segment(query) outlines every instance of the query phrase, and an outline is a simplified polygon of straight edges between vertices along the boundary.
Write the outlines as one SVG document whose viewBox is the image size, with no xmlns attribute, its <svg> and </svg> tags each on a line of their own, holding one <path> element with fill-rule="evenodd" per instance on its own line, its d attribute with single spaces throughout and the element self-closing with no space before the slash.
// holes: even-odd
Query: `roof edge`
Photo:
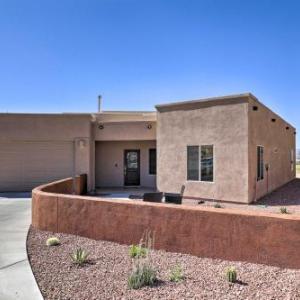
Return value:
<svg viewBox="0 0 300 300">
<path fill-rule="evenodd" d="M 225 104 L 231 104 L 238 103 L 249 102 L 249 98 L 251 98 L 257 101 L 259 100 L 254 96 L 254 95 L 249 92 L 246 93 L 236 94 L 229 95 L 213 97 L 196 99 L 197 100 L 191 100 L 175 102 L 168 103 L 155 105 L 155 107 L 159 112 L 172 110 L 187 109 L 191 109 L 200 107 L 205 106 L 209 106 Z"/>
</svg>

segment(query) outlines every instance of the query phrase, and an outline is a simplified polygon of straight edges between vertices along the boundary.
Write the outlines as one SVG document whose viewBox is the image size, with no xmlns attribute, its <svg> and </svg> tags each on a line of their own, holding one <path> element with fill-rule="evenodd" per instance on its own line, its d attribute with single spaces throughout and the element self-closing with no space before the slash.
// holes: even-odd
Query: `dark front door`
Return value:
<svg viewBox="0 0 300 300">
<path fill-rule="evenodd" d="M 140 150 L 125 150 L 124 153 L 124 185 L 127 186 L 136 186 L 140 185 Z"/>
</svg>

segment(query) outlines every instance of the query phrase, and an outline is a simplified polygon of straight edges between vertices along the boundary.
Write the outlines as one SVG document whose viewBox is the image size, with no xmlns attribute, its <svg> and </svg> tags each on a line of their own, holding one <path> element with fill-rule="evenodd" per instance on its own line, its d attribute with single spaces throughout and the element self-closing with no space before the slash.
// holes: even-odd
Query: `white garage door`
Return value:
<svg viewBox="0 0 300 300">
<path fill-rule="evenodd" d="M 73 142 L 0 142 L 0 191 L 29 191 L 33 188 L 41 184 L 71 176 L 72 176 L 73 170 Z"/>
</svg>

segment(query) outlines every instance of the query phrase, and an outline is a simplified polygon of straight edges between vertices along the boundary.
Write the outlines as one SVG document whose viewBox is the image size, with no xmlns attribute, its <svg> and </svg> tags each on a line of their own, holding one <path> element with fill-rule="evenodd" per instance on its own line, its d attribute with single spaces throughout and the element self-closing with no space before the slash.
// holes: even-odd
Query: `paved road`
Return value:
<svg viewBox="0 0 300 300">
<path fill-rule="evenodd" d="M 41 300 L 43 299 L 38 288 L 33 275 L 27 258 L 26 245 L 26 241 L 28 229 L 31 222 L 31 197 L 27 194 L 0 194 L 0 300 L 15 300 L 19 299 L 26 300 Z"/>
</svg>

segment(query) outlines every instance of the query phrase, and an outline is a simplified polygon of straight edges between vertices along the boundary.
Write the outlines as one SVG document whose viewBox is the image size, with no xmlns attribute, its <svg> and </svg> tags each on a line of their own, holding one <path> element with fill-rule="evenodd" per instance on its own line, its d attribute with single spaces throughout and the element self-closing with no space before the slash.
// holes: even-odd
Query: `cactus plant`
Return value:
<svg viewBox="0 0 300 300">
<path fill-rule="evenodd" d="M 227 280 L 231 283 L 232 283 L 236 282 L 237 278 L 237 272 L 235 268 L 234 267 L 230 267 L 226 270 L 226 274 Z"/>
<path fill-rule="evenodd" d="M 281 214 L 288 214 L 287 208 L 285 207 L 281 207 L 280 210 Z"/>
<path fill-rule="evenodd" d="M 60 240 L 56 237 L 51 237 L 47 239 L 46 244 L 48 246 L 55 246 L 60 245 Z"/>
</svg>

